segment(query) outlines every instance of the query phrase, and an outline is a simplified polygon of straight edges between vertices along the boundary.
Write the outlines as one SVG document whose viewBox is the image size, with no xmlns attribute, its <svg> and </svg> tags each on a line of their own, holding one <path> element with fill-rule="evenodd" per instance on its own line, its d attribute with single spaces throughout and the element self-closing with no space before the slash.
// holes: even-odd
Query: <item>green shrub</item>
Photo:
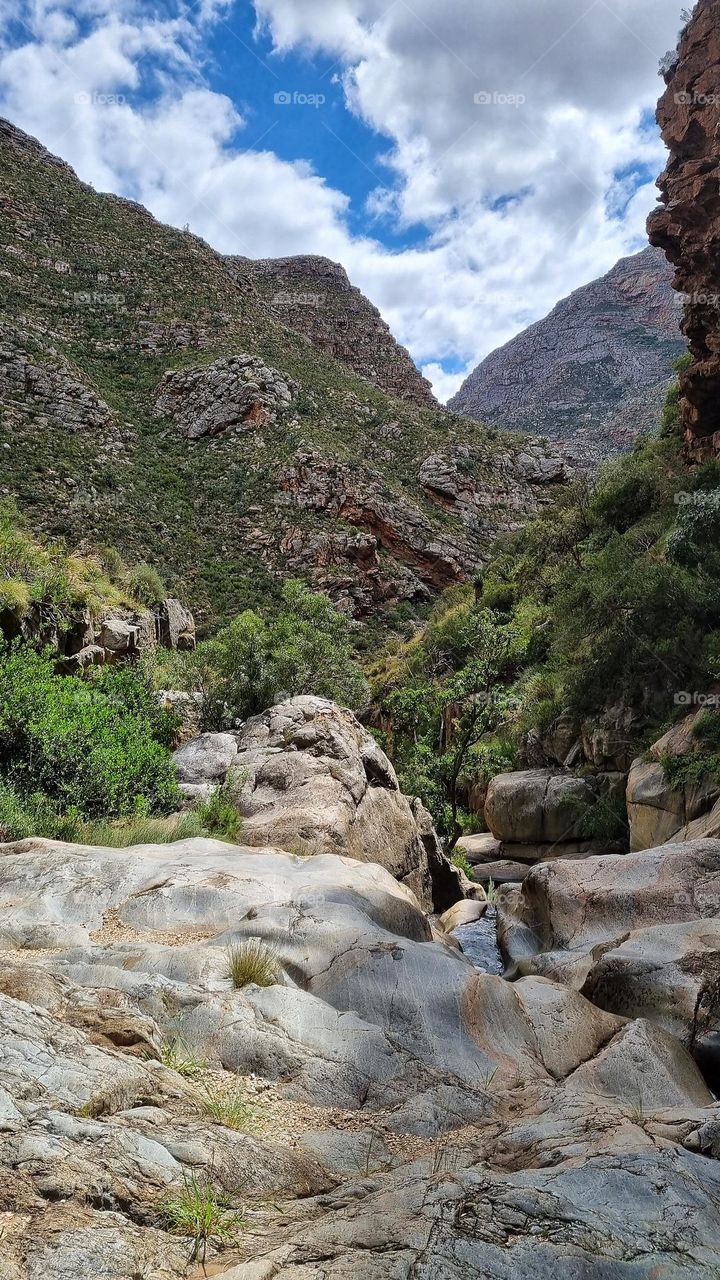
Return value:
<svg viewBox="0 0 720 1280">
<path fill-rule="evenodd" d="M 160 1061 L 164 1066 L 193 1081 L 200 1079 L 207 1066 L 206 1062 L 188 1046 L 182 1035 L 179 1032 L 163 1043 L 160 1050 Z"/>
<path fill-rule="evenodd" d="M 451 858 L 452 865 L 459 870 L 463 872 L 468 879 L 473 879 L 474 875 L 472 866 L 464 854 L 456 849 Z"/>
<path fill-rule="evenodd" d="M 214 637 L 201 643 L 184 661 L 184 687 L 198 689 L 204 694 L 203 711 L 205 728 L 220 729 L 261 712 L 281 698 L 307 694 L 330 698 L 357 710 L 367 701 L 367 684 L 352 652 L 353 623 L 336 609 L 328 597 L 311 591 L 300 582 L 288 581 L 282 587 L 280 608 L 263 615 L 247 609 Z"/>
<path fill-rule="evenodd" d="M 137 565 L 131 570 L 128 580 L 128 588 L 133 598 L 141 604 L 151 606 L 158 603 L 166 597 L 167 593 L 166 587 L 159 573 L 152 565 L 142 562 Z"/>
<path fill-rule="evenodd" d="M 238 798 L 243 784 L 243 780 L 230 776 L 222 785 L 214 789 L 208 799 L 198 801 L 194 807 L 194 812 L 200 824 L 208 835 L 234 842 L 238 840 L 242 827 L 242 819 L 238 807 Z"/>
<path fill-rule="evenodd" d="M 60 813 L 72 809 L 82 818 L 111 817 L 137 813 L 138 801 L 149 811 L 166 812 L 176 805 L 179 797 L 174 766 L 165 744 L 157 739 L 153 719 L 140 712 L 126 709 L 115 686 L 109 694 L 96 684 L 71 676 L 56 675 L 50 654 L 39 654 L 27 646 L 17 644 L 0 649 L 0 775 L 24 796 L 42 793 Z"/>
<path fill-rule="evenodd" d="M 0 781 L 0 841 L 10 841 L 27 839 L 32 837 L 73 841 L 77 840 L 82 827 L 81 819 L 76 809 L 71 808 L 63 815 L 47 796 L 36 792 L 23 796 L 7 782 Z"/>
<path fill-rule="evenodd" d="M 198 1094 L 198 1099 L 205 1110 L 215 1122 L 233 1130 L 246 1130 L 250 1125 L 253 1118 L 252 1108 L 242 1087 L 237 1081 L 221 1083 L 207 1079 Z"/>
</svg>

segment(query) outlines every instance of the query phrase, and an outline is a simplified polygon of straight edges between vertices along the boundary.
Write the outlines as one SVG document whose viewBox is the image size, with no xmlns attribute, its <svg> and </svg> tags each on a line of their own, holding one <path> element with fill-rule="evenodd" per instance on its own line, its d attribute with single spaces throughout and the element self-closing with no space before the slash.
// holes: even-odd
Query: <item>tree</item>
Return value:
<svg viewBox="0 0 720 1280">
<path fill-rule="evenodd" d="M 284 584 L 281 595 L 282 607 L 275 615 L 246 610 L 211 639 L 200 644 L 189 660 L 189 682 L 203 691 L 205 727 L 217 729 L 240 722 L 287 697 L 309 694 L 330 698 L 357 710 L 367 702 L 367 684 L 352 651 L 353 622 L 335 608 L 328 596 L 310 591 L 303 583 L 292 580 Z"/>
</svg>

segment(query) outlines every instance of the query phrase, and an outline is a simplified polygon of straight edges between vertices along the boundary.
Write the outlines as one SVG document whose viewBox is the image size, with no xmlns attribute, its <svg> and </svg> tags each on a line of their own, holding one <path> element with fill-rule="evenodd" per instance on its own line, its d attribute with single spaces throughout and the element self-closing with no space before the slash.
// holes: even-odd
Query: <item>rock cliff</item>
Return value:
<svg viewBox="0 0 720 1280">
<path fill-rule="evenodd" d="M 570 455 L 587 464 L 629 448 L 640 433 L 658 425 L 673 361 L 685 348 L 679 329 L 681 307 L 670 286 L 671 272 L 661 253 L 651 246 L 639 254 L 621 260 L 607 275 L 569 295 L 545 318 L 490 354 L 470 375 L 448 405 L 453 411 L 511 430 L 531 431 L 567 445 Z"/>
<path fill-rule="evenodd" d="M 319 349 L 328 353 L 391 395 L 422 407 L 438 407 L 430 383 L 419 372 L 406 349 L 397 343 L 380 313 L 350 281 L 342 265 L 322 257 L 308 255 L 256 261 L 236 256 L 226 259 L 234 275 L 248 278 L 280 322 L 305 335 Z"/>
<path fill-rule="evenodd" d="M 681 417 L 688 449 L 699 461 L 720 454 L 720 153 L 717 146 L 720 127 L 720 3 L 716 0 L 700 0 L 683 33 L 675 59 L 665 73 L 667 88 L 659 103 L 657 117 L 670 153 L 668 164 L 658 183 L 663 207 L 651 214 L 648 225 L 651 242 L 664 249 L 675 270 L 674 284 L 685 303 L 683 326 L 693 358 L 692 366 L 681 375 Z"/>
</svg>

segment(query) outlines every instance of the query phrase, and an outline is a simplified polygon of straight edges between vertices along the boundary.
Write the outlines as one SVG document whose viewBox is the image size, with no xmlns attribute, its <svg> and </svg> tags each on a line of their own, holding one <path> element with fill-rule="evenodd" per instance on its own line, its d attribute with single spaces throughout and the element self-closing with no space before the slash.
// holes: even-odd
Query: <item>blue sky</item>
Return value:
<svg viewBox="0 0 720 1280">
<path fill-rule="evenodd" d="M 664 154 L 653 117 L 659 91 L 658 60 L 677 41 L 683 6 L 674 0 L 443 0 L 208 0 L 149 3 L 132 0 L 5 0 L 0 23 L 0 111 L 71 163 L 84 180 L 142 201 L 162 220 L 191 227 L 222 251 L 261 257 L 314 252 L 341 261 L 446 398 L 481 357 L 547 311 L 567 292 L 608 270 L 621 255 L 640 249 Z"/>
</svg>

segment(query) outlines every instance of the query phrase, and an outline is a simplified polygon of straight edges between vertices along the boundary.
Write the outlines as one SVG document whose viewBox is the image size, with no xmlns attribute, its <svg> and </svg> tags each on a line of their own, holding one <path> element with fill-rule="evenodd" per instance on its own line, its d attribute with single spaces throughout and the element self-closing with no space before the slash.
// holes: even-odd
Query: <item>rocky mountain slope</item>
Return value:
<svg viewBox="0 0 720 1280">
<path fill-rule="evenodd" d="M 243 271 L 193 236 L 161 225 L 136 203 L 95 192 L 34 141 L 5 122 L 0 128 L 0 356 L 0 492 L 17 497 L 21 509 L 43 533 L 117 547 L 130 562 L 148 559 L 164 573 L 172 590 L 193 609 L 201 624 L 273 595 L 279 576 L 291 573 L 316 583 L 357 616 L 423 607 L 437 589 L 474 574 L 498 532 L 515 526 L 546 501 L 548 485 L 563 479 L 563 464 L 544 447 L 493 441 L 486 431 L 433 406 L 413 369 L 356 291 L 349 290 L 349 317 L 363 310 L 379 339 L 363 378 L 277 319 L 245 266 Z M 428 407 L 393 398 L 368 379 L 372 376 L 406 395 L 411 384 Z M 333 304 L 337 321 L 342 289 Z"/>
<path fill-rule="evenodd" d="M 315 346 L 331 355 L 393 396 L 422 407 L 438 407 L 429 382 L 419 372 L 407 351 L 398 345 L 379 312 L 350 281 L 342 265 L 314 255 L 255 261 L 240 257 L 231 257 L 227 260 L 240 279 L 247 277 L 280 322 L 306 335 Z"/>
<path fill-rule="evenodd" d="M 488 356 L 470 375 L 448 405 L 453 411 L 512 430 L 531 431 L 568 445 L 570 454 L 587 463 L 629 448 L 640 433 L 657 426 L 674 360 L 686 348 L 679 331 L 681 308 L 671 286 L 671 273 L 663 255 L 651 246 L 639 254 L 622 260 L 605 276 L 580 289 L 559 303 L 549 315 Z"/>
<path fill-rule="evenodd" d="M 669 162 L 658 183 L 664 207 L 651 215 L 648 226 L 651 242 L 664 249 L 675 270 L 674 286 L 683 293 L 685 304 L 683 331 L 689 341 L 694 364 L 681 377 L 681 414 L 687 446 L 699 460 L 720 454 L 720 260 L 717 252 L 720 235 L 720 159 L 716 142 L 720 125 L 720 3 L 716 0 L 700 0 L 689 24 L 685 27 L 675 60 L 665 74 L 667 89 L 658 106 L 658 121 L 670 153 Z"/>
</svg>

